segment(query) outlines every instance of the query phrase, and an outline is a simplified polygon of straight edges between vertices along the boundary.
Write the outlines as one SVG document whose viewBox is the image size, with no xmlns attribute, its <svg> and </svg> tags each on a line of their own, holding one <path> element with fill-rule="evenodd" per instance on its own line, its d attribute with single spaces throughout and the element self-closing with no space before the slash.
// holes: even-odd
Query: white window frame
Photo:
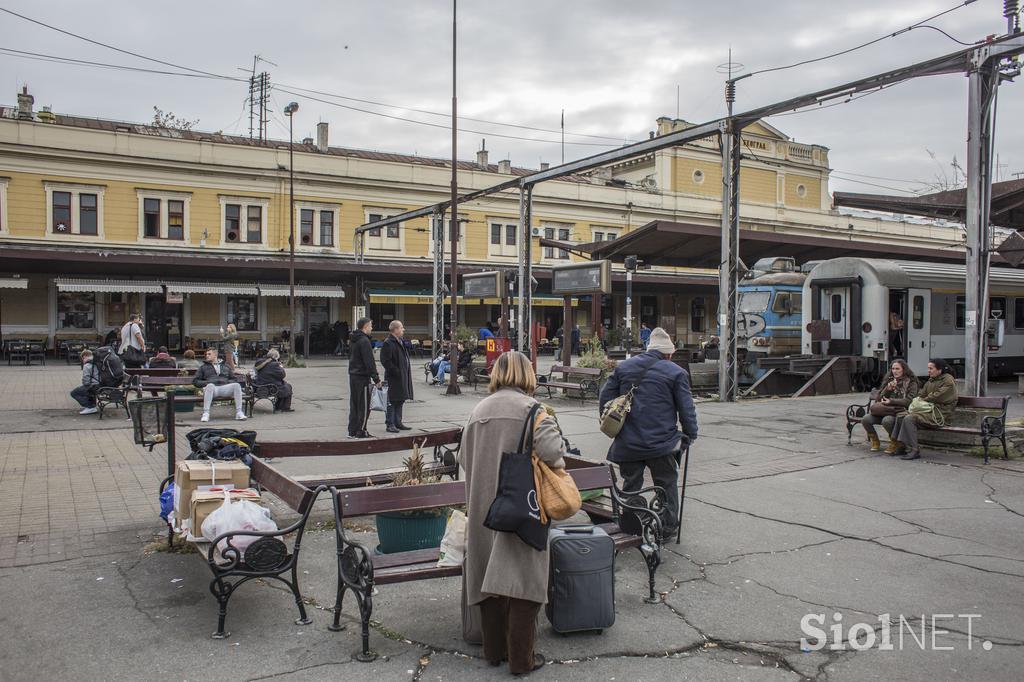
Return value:
<svg viewBox="0 0 1024 682">
<path fill-rule="evenodd" d="M 519 224 L 518 220 L 496 217 L 488 217 L 486 221 L 487 229 L 488 256 L 492 257 L 505 258 L 518 258 L 519 252 L 519 241 L 520 235 Z M 501 225 L 501 233 L 500 244 L 496 245 L 491 243 L 491 231 L 494 224 Z M 510 226 L 514 228 L 516 239 L 514 245 L 508 245 L 506 242 L 507 231 Z"/>
<path fill-rule="evenodd" d="M 220 207 L 220 246 L 231 248 L 243 245 L 266 249 L 270 249 L 268 227 L 268 220 L 270 199 L 256 197 L 228 196 L 223 195 L 219 197 Z M 240 204 L 240 211 L 239 242 L 228 242 L 226 236 L 226 207 L 230 204 Z M 261 206 L 261 242 L 247 242 L 248 233 L 247 222 L 249 206 Z"/>
<path fill-rule="evenodd" d="M 43 181 L 45 191 L 46 213 L 45 239 L 67 240 L 82 237 L 98 240 L 104 239 L 104 201 L 105 185 L 96 185 Z M 69 231 L 65 233 L 55 232 L 53 228 L 53 192 L 67 192 L 71 194 L 71 223 Z M 79 198 L 80 194 L 95 194 L 97 198 L 97 235 L 81 235 L 80 230 L 80 207 Z"/>
<path fill-rule="evenodd" d="M 596 242 L 599 241 L 613 241 L 621 236 L 621 229 L 617 228 L 610 228 L 598 226 L 594 226 L 592 229 L 592 241 Z M 608 235 L 613 234 L 615 238 L 612 240 L 608 240 Z"/>
<path fill-rule="evenodd" d="M 340 205 L 335 204 L 305 201 L 295 201 L 295 221 L 296 229 L 295 240 L 296 250 L 317 251 L 324 249 L 329 249 L 337 251 L 339 247 L 339 241 Z M 301 220 L 302 210 L 310 210 L 314 211 L 313 230 L 313 243 L 304 245 L 301 241 Z M 333 214 L 333 221 L 332 244 L 324 245 L 320 243 L 320 221 L 322 212 L 328 212 Z"/>
<path fill-rule="evenodd" d="M 387 227 L 381 228 L 380 236 L 373 236 L 368 232 L 364 233 L 364 245 L 367 253 L 372 253 L 392 255 L 405 253 L 405 224 L 400 222 L 397 226 L 398 230 L 398 237 L 387 237 Z M 403 213 L 404 209 L 370 207 L 364 207 L 364 224 L 377 220 L 391 217 Z"/>
<path fill-rule="evenodd" d="M 458 219 L 462 224 L 459 234 L 458 247 L 458 254 L 460 258 L 465 258 L 467 224 L 468 216 L 464 214 L 459 214 Z M 445 228 L 444 232 L 443 249 L 443 254 L 450 257 L 451 251 L 451 221 L 450 217 L 445 217 L 444 222 Z M 434 216 L 430 216 L 428 220 L 429 229 L 428 234 L 428 247 L 427 251 L 429 256 L 433 257 L 434 253 L 434 238 L 435 220 Z"/>
<path fill-rule="evenodd" d="M 138 240 L 143 243 L 152 244 L 180 245 L 190 243 L 190 204 L 192 196 L 192 192 L 178 192 L 170 191 L 137 189 L 138 207 Z M 145 199 L 154 199 L 160 201 L 159 237 L 146 237 L 145 232 Z M 183 201 L 183 235 L 181 240 L 167 238 L 169 226 L 169 201 Z"/>
<path fill-rule="evenodd" d="M 572 240 L 574 224 L 570 223 L 552 222 L 546 221 L 541 223 L 540 227 L 542 236 L 547 239 L 554 239 L 560 241 L 568 241 Z M 567 250 L 544 246 L 542 253 L 542 260 L 546 262 L 556 263 L 569 262 L 572 258 Z M 548 231 L 552 232 L 552 236 L 548 236 Z M 567 235 L 563 238 L 561 235 L 563 232 Z"/>
</svg>

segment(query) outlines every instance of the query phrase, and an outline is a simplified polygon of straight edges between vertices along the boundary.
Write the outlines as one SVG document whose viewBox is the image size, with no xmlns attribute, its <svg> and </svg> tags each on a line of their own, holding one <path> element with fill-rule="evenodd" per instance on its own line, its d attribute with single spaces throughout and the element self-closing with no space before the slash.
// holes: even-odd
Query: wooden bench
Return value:
<svg viewBox="0 0 1024 682">
<path fill-rule="evenodd" d="M 553 365 L 547 375 L 538 375 L 537 391 L 547 390 L 548 398 L 552 398 L 552 389 L 559 389 L 579 391 L 582 403 L 591 395 L 596 399 L 599 394 L 599 384 L 603 371 L 595 368 L 573 367 L 558 365 Z M 554 378 L 556 374 L 561 375 L 560 381 Z M 568 380 L 571 375 L 580 378 Z"/>
<path fill-rule="evenodd" d="M 251 376 L 247 374 L 245 378 L 245 382 L 243 386 L 243 404 L 247 416 L 252 417 L 255 404 L 262 400 L 266 400 L 270 402 L 273 409 L 276 409 L 278 398 L 278 386 L 273 384 L 256 384 Z"/>
<path fill-rule="evenodd" d="M 1003 458 L 1008 460 L 1008 452 L 1005 434 L 1009 396 L 978 397 L 960 396 L 957 401 L 956 409 L 954 415 L 967 411 L 993 412 L 995 414 L 981 414 L 976 424 L 964 425 L 950 425 L 926 429 L 927 431 L 975 436 L 981 438 L 984 451 L 984 463 L 989 464 L 989 446 L 993 439 L 1000 440 L 1004 453 Z M 846 415 L 848 435 L 848 445 L 852 443 L 852 432 L 855 427 L 868 412 L 872 403 L 878 400 L 879 390 L 870 392 L 867 404 L 851 404 L 847 409 Z"/>
<path fill-rule="evenodd" d="M 457 457 L 461 441 L 462 428 L 456 427 L 447 429 L 393 437 L 342 441 L 256 442 L 255 454 L 264 460 L 283 458 L 308 457 L 341 457 L 409 451 L 416 447 L 433 450 L 432 460 L 426 464 L 425 469 L 429 474 L 436 476 L 448 476 L 458 481 L 459 473 Z M 362 487 L 369 481 L 376 485 L 389 483 L 404 467 L 393 467 L 361 472 L 330 473 L 294 476 L 293 480 L 308 487 L 325 485 L 340 489 Z"/>
<path fill-rule="evenodd" d="M 466 505 L 465 482 L 454 481 L 434 484 L 392 488 L 374 487 L 340 490 L 332 486 L 337 546 L 338 580 L 332 632 L 344 629 L 340 621 L 345 591 L 352 591 L 360 613 L 362 649 L 355 657 L 361 661 L 373 661 L 377 656 L 369 649 L 369 625 L 372 614 L 372 597 L 375 586 L 462 575 L 462 566 L 438 567 L 439 549 L 433 548 L 377 556 L 364 545 L 352 541 L 344 529 L 344 519 L 387 512 L 413 511 Z M 655 510 L 664 506 L 665 492 L 655 487 L 627 493 L 618 488 L 613 468 L 569 457 L 566 466 L 580 490 L 610 489 L 613 503 L 612 519 L 600 526 L 613 538 L 617 552 L 634 546 L 641 552 L 649 573 L 649 595 L 644 601 L 658 603 L 654 587 L 656 570 L 661 561 L 661 521 Z M 643 494 L 654 494 L 653 502 L 643 498 Z"/>
<path fill-rule="evenodd" d="M 326 486 L 310 489 L 297 483 L 257 457 L 253 457 L 250 473 L 251 485 L 272 493 L 301 517 L 293 523 L 275 531 L 237 531 L 224 533 L 212 539 L 200 538 L 189 539 L 206 562 L 213 576 L 209 589 L 218 602 L 218 629 L 211 635 L 215 639 L 222 639 L 231 634 L 225 630 L 227 605 L 236 588 L 253 579 L 275 579 L 287 585 L 293 595 L 300 617 L 294 621 L 296 625 L 307 625 L 312 622 L 308 617 L 299 587 L 298 574 L 298 562 L 304 530 L 315 501 Z M 239 537 L 256 537 L 242 553 L 235 547 L 234 542 Z M 171 475 L 162 481 L 160 488 L 161 493 L 175 478 Z M 168 544 L 173 543 L 173 529 L 169 527 Z M 223 549 L 216 549 L 223 542 Z"/>
<path fill-rule="evenodd" d="M 156 377 L 193 377 L 197 370 L 185 368 L 172 368 L 159 367 L 155 368 L 124 368 L 125 376 Z"/>
</svg>

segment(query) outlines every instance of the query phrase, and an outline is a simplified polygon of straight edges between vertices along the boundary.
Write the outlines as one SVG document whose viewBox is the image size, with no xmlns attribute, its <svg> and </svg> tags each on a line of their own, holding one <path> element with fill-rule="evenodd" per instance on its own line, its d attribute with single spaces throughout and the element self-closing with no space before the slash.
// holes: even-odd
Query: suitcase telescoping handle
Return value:
<svg viewBox="0 0 1024 682">
<path fill-rule="evenodd" d="M 568 525 L 558 526 L 557 529 L 568 534 L 592 534 L 594 529 L 594 525 L 584 524 L 578 525 Z"/>
</svg>

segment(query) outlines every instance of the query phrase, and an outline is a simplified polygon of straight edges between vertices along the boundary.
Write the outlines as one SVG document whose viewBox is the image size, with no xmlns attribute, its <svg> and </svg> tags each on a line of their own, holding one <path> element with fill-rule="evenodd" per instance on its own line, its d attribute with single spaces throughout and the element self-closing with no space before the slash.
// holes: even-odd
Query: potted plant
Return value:
<svg viewBox="0 0 1024 682">
<path fill-rule="evenodd" d="M 403 512 L 386 512 L 375 515 L 379 542 L 378 551 L 385 554 L 439 547 L 445 531 L 450 508 L 446 507 L 426 510 Z M 440 482 L 441 476 L 426 472 L 424 459 L 419 446 L 414 444 L 413 454 L 403 460 L 404 469 L 393 477 L 391 485 L 397 487 L 430 484 Z"/>
<path fill-rule="evenodd" d="M 600 369 L 602 372 L 598 382 L 600 387 L 614 370 L 617 364 L 615 360 L 608 358 L 600 343 L 597 339 L 593 339 L 584 344 L 583 352 L 576 362 L 576 366 L 585 368 Z"/>
<path fill-rule="evenodd" d="M 186 386 L 180 385 L 168 385 L 164 386 L 165 392 L 173 393 L 176 396 L 193 396 L 197 395 L 197 389 L 190 385 Z M 188 401 L 177 402 L 176 400 L 174 407 L 176 413 L 190 413 L 194 411 L 196 402 Z"/>
</svg>

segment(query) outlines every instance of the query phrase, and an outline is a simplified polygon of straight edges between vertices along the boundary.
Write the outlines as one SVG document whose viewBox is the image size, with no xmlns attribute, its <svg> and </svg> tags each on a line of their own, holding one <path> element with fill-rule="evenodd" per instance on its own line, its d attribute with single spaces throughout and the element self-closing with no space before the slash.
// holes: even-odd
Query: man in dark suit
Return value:
<svg viewBox="0 0 1024 682">
<path fill-rule="evenodd" d="M 369 415 L 370 386 L 381 384 L 374 359 L 370 334 L 372 330 L 372 319 L 363 317 L 357 321 L 357 329 L 350 336 L 350 358 L 348 370 L 350 389 L 350 407 L 348 435 L 353 438 L 368 438 L 373 437 L 366 431 Z"/>
<path fill-rule="evenodd" d="M 403 423 L 403 402 L 413 399 L 413 389 L 411 367 L 409 352 L 403 341 L 404 327 L 400 321 L 394 319 L 389 325 L 389 334 L 381 349 L 380 359 L 385 372 L 385 380 L 388 385 L 388 402 L 386 410 L 386 430 L 391 433 L 412 429 Z"/>
</svg>

